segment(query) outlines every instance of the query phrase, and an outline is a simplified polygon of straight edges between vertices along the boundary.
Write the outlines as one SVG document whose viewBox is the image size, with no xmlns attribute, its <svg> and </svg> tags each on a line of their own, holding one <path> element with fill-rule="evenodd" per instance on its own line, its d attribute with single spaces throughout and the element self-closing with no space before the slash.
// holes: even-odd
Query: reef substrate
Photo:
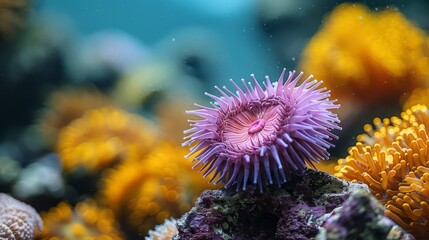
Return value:
<svg viewBox="0 0 429 240">
<path fill-rule="evenodd" d="M 363 184 L 346 182 L 324 172 L 313 170 L 307 170 L 303 175 L 294 177 L 281 187 L 273 186 L 266 187 L 263 193 L 259 192 L 258 188 L 252 187 L 242 192 L 236 192 L 234 188 L 215 190 L 206 190 L 200 197 L 193 208 L 178 220 L 177 225 L 179 233 L 174 239 L 219 239 L 308 239 L 336 239 L 331 231 L 322 236 L 320 231 L 324 226 L 329 226 L 332 230 L 334 222 L 327 225 L 327 220 L 341 213 L 341 206 L 349 199 L 359 199 L 350 203 L 357 205 L 371 202 L 368 187 Z M 414 239 L 403 237 L 409 235 L 404 232 L 395 223 L 374 226 L 374 231 L 378 231 L 377 239 L 384 239 L 388 236 L 392 239 Z M 370 206 L 377 206 L 376 210 L 367 210 L 374 219 L 382 219 L 384 211 L 378 204 L 366 204 Z M 343 215 L 342 219 L 348 218 L 344 221 L 362 221 L 357 213 L 353 213 L 348 217 Z M 351 223 L 349 229 L 344 230 L 353 232 L 353 228 L 359 225 Z M 364 197 L 349 197 L 357 194 L 366 195 L 366 201 Z M 392 228 L 398 233 L 397 237 L 392 237 Z M 345 235 L 336 235 L 341 239 Z"/>
</svg>

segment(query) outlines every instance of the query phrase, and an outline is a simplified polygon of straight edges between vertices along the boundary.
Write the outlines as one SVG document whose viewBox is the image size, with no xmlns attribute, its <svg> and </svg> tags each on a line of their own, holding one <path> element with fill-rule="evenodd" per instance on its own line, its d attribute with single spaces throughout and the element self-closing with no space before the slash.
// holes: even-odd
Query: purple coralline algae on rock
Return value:
<svg viewBox="0 0 429 240">
<path fill-rule="evenodd" d="M 193 208 L 178 220 L 177 225 L 179 233 L 174 239 L 189 239 L 193 240 L 200 239 L 315 239 L 327 215 L 347 200 L 352 193 L 359 189 L 369 192 L 367 186 L 362 184 L 343 181 L 323 172 L 312 170 L 306 170 L 302 175 L 294 177 L 280 188 L 276 186 L 268 186 L 263 194 L 254 187 L 249 187 L 248 191 L 238 192 L 233 189 L 207 190 L 202 194 Z"/>
<path fill-rule="evenodd" d="M 384 216 L 384 207 L 372 196 L 366 191 L 357 191 L 350 196 L 350 198 L 341 206 L 333 211 L 323 224 L 319 234 L 316 238 L 318 240 L 323 240 L 327 239 L 332 240 L 362 239 L 371 240 L 387 239 L 392 240 L 411 240 L 415 239 L 412 235 L 406 232 L 390 219 Z"/>
</svg>

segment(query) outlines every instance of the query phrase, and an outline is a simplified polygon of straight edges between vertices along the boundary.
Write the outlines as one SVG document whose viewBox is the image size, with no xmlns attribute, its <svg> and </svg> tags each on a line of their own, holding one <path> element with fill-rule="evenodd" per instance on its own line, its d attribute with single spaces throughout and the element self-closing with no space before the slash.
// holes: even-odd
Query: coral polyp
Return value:
<svg viewBox="0 0 429 240">
<path fill-rule="evenodd" d="M 428 135 L 429 125 L 429 112 L 426 106 L 416 105 L 401 114 L 401 118 L 395 117 L 382 120 L 375 118 L 376 128 L 365 126 L 366 133 L 358 137 L 359 142 L 349 150 L 349 155 L 344 159 L 340 160 L 336 175 L 341 178 L 349 181 L 366 183 L 371 191 L 386 207 L 385 214 L 399 225 L 410 232 L 419 239 L 424 239 L 423 237 L 428 235 L 429 219 L 429 139 Z"/>
<path fill-rule="evenodd" d="M 418 166 L 416 170 L 409 173 L 399 187 L 399 193 L 387 202 L 385 214 L 403 228 L 407 229 L 415 235 L 417 239 L 425 239 L 429 233 L 429 166 Z"/>
<path fill-rule="evenodd" d="M 183 146 L 191 146 L 189 156 L 197 153 L 195 168 L 203 165 L 200 171 L 204 170 L 204 176 L 214 172 L 211 182 L 216 178 L 215 184 L 221 181 L 225 183 L 226 189 L 236 183 L 236 189 L 246 189 L 248 182 L 259 186 L 261 191 L 264 184 L 283 183 L 294 173 L 300 174 L 307 168 L 306 163 L 311 165 L 315 162 L 328 159 L 329 154 L 326 150 L 334 145 L 328 141 L 338 138 L 331 130 L 340 129 L 338 116 L 330 111 L 339 107 L 334 100 L 329 100 L 329 91 L 325 87 L 321 87 L 322 81 L 312 80 L 312 74 L 299 85 L 298 81 L 302 78 L 302 72 L 295 77 L 295 71 L 289 73 L 288 77 L 284 82 L 285 68 L 277 82 L 272 83 L 267 75 L 264 85 L 265 91 L 252 74 L 253 85 L 242 80 L 244 90 L 231 80 L 238 93 L 234 93 L 226 87 L 221 88 L 215 87 L 222 96 L 220 97 L 207 93 L 215 102 L 211 103 L 212 107 L 195 104 L 199 109 L 186 112 L 201 118 L 197 120 L 190 120 L 191 128 L 185 131 L 186 137 Z"/>
</svg>

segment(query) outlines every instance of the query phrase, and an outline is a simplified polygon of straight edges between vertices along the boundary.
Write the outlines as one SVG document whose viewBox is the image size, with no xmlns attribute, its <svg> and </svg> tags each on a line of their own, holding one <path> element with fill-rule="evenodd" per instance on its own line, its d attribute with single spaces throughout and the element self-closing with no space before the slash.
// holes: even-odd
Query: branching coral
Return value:
<svg viewBox="0 0 429 240">
<path fill-rule="evenodd" d="M 221 88 L 215 87 L 223 97 L 205 93 L 216 102 L 211 103 L 212 107 L 207 107 L 196 104 L 199 109 L 187 112 L 201 118 L 197 120 L 191 120 L 191 128 L 185 131 L 186 137 L 183 146 L 191 146 L 189 155 L 199 152 L 195 158 L 196 167 L 201 166 L 205 176 L 212 172 L 214 176 L 211 180 L 217 177 L 216 183 L 222 181 L 227 188 L 234 184 L 237 190 L 241 189 L 245 190 L 248 183 L 258 185 L 261 192 L 263 186 L 275 183 L 279 185 L 287 181 L 293 173 L 300 174 L 306 169 L 305 163 L 311 164 L 320 160 L 327 160 L 329 155 L 327 149 L 335 146 L 328 141 L 338 138 L 331 131 L 339 128 L 337 115 L 330 111 L 339 107 L 334 100 L 329 100 L 329 90 L 321 86 L 322 82 L 313 79 L 312 75 L 308 76 L 299 86 L 298 82 L 304 73 L 295 76 L 295 71 L 291 72 L 284 81 L 286 69 L 284 69 L 278 81 L 273 84 L 267 75 L 264 90 L 252 74 L 253 85 L 242 80 L 244 90 L 231 80 L 237 92 L 233 93 L 226 87 Z"/>
<path fill-rule="evenodd" d="M 127 159 L 139 159 L 145 155 L 154 144 L 157 138 L 155 128 L 150 122 L 139 116 L 131 114 L 117 108 L 105 107 L 107 108 L 94 109 L 87 112 L 80 118 L 75 120 L 61 131 L 58 139 L 57 150 L 60 156 L 63 166 L 66 171 L 71 171 L 77 167 L 83 167 L 89 171 L 96 172 L 102 168 L 110 165 L 116 161 Z"/>
<path fill-rule="evenodd" d="M 335 8 L 316 35 L 312 38 L 303 53 L 301 68 L 305 71 L 312 72 L 318 79 L 323 79 L 332 92 L 334 97 L 339 97 L 340 104 L 345 99 L 354 98 L 367 103 L 378 103 L 388 101 L 397 101 L 405 91 L 409 91 L 418 86 L 424 86 L 429 76 L 427 69 L 429 65 L 429 46 L 425 33 L 406 19 L 400 12 L 390 9 L 378 12 L 372 12 L 363 5 L 359 4 L 342 4 Z"/>
<path fill-rule="evenodd" d="M 337 176 L 346 180 L 367 183 L 372 193 L 387 207 L 386 215 L 411 232 L 418 238 L 429 234 L 429 210 L 428 206 L 429 200 L 429 145 L 428 128 L 429 112 L 426 106 L 416 105 L 402 113 L 401 118 L 384 119 L 383 123 L 378 119 L 374 120 L 377 124 L 375 130 L 365 125 L 366 134 L 361 135 L 358 139 L 363 140 L 349 150 L 349 155 L 344 159 L 339 160 Z"/>
<path fill-rule="evenodd" d="M 113 212 L 109 209 L 105 209 L 98 207 L 92 200 L 86 200 L 88 201 L 78 203 L 73 209 L 70 205 L 64 202 L 59 203 L 57 207 L 53 208 L 47 212 L 42 214 L 45 225 L 45 227 L 40 237 L 41 240 L 77 240 L 81 239 L 96 240 L 117 240 L 124 239 L 118 229 L 118 225 L 115 220 Z"/>
<path fill-rule="evenodd" d="M 38 214 L 32 207 L 13 198 L 5 194 L 0 193 L 0 239 L 19 240 L 31 240 L 42 230 L 43 226 L 42 220 Z"/>
<path fill-rule="evenodd" d="M 145 234 L 156 225 L 162 223 L 166 217 L 178 217 L 185 212 L 189 210 L 196 199 L 203 190 L 210 188 L 210 184 L 200 180 L 201 176 L 197 173 L 191 170 L 191 163 L 182 159 L 183 156 L 186 152 L 183 148 L 174 146 L 167 143 L 161 143 L 151 154 L 139 161 L 129 161 L 125 162 L 115 169 L 111 169 L 105 173 L 105 179 L 101 192 L 102 199 L 106 204 L 117 212 L 120 217 L 126 217 L 129 224 L 140 233 Z"/>
<path fill-rule="evenodd" d="M 113 101 L 108 97 L 95 90 L 89 89 L 67 89 L 54 92 L 50 97 L 47 108 L 43 113 L 39 121 L 40 129 L 50 143 L 56 142 L 58 136 L 58 132 L 64 127 L 66 126 L 75 119 L 80 117 L 87 111 L 91 109 L 100 108 L 106 106 L 113 106 Z"/>
</svg>

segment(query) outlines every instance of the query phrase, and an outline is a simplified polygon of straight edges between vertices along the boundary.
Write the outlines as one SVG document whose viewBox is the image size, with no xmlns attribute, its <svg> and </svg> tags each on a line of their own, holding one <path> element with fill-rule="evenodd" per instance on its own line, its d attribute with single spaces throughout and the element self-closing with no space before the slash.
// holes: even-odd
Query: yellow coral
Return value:
<svg viewBox="0 0 429 240">
<path fill-rule="evenodd" d="M 151 154 L 139 161 L 129 161 L 125 162 L 119 167 L 106 173 L 105 180 L 101 192 L 102 197 L 108 206 L 116 210 L 122 217 L 126 217 L 129 224 L 140 233 L 146 234 L 148 230 L 161 223 L 167 218 L 172 217 L 178 217 L 190 209 L 194 202 L 203 190 L 213 188 L 206 180 L 202 179 L 199 173 L 192 170 L 192 163 L 182 157 L 188 152 L 180 146 L 174 146 L 167 143 L 161 143 Z"/>
<path fill-rule="evenodd" d="M 324 80 L 334 97 L 339 97 L 340 103 L 345 99 L 353 98 L 369 103 L 392 101 L 397 101 L 404 92 L 409 91 L 418 86 L 424 86 L 426 81 L 429 77 L 427 70 L 429 66 L 429 45 L 425 33 L 410 22 L 399 12 L 393 9 L 377 12 L 370 12 L 363 4 L 342 4 L 335 8 L 317 34 L 313 36 L 303 53 L 301 68 L 306 72 L 311 72 L 318 78 Z"/>
<path fill-rule="evenodd" d="M 390 118 L 383 118 L 385 119 L 375 118 L 373 121 L 375 128 L 370 124 L 364 125 L 364 129 L 365 133 L 358 136 L 356 140 L 365 144 L 373 146 L 378 143 L 381 147 L 386 148 L 390 146 L 394 142 L 396 138 L 399 134 L 401 130 L 412 126 L 416 127 L 422 124 L 429 133 L 429 110 L 427 106 L 423 105 L 415 105 L 401 113 L 401 118 L 394 116 Z"/>
<path fill-rule="evenodd" d="M 105 209 L 98 207 L 92 200 L 86 200 L 88 201 L 78 203 L 72 210 L 70 205 L 64 202 L 59 203 L 56 207 L 51 209 L 47 212 L 42 214 L 45 227 L 40 237 L 43 240 L 77 240 L 81 239 L 94 240 L 119 240 L 124 239 L 118 229 L 118 225 L 114 217 L 114 213 L 109 209 Z"/>
<path fill-rule="evenodd" d="M 126 159 L 139 159 L 149 151 L 156 141 L 156 135 L 155 126 L 140 116 L 128 113 L 122 110 L 110 107 L 88 110 L 82 117 L 75 120 L 66 127 L 62 129 L 59 135 L 57 145 L 57 150 L 61 159 L 65 171 L 71 171 L 78 167 L 82 167 L 92 172 L 96 172 L 103 168 L 112 164 L 116 161 L 120 161 Z"/>
<path fill-rule="evenodd" d="M 376 130 L 366 124 L 365 128 L 366 134 L 360 135 L 358 139 L 364 142 L 359 142 L 349 150 L 349 155 L 344 159 L 339 159 L 336 176 L 346 180 L 366 183 L 372 192 L 386 207 L 386 215 L 395 221 L 402 227 L 413 233 L 418 238 L 429 234 L 429 204 L 429 139 L 428 135 L 429 129 L 429 112 L 426 106 L 416 105 L 402 113 L 400 118 L 395 118 L 381 120 L 375 118 Z"/>
<path fill-rule="evenodd" d="M 75 119 L 80 117 L 88 110 L 113 105 L 113 101 L 108 97 L 93 89 L 67 89 L 61 90 L 55 92 L 50 96 L 47 109 L 43 111 L 42 115 L 39 121 L 41 131 L 50 143 L 53 143 L 57 141 L 58 133 L 62 128 L 66 126 Z"/>
</svg>

